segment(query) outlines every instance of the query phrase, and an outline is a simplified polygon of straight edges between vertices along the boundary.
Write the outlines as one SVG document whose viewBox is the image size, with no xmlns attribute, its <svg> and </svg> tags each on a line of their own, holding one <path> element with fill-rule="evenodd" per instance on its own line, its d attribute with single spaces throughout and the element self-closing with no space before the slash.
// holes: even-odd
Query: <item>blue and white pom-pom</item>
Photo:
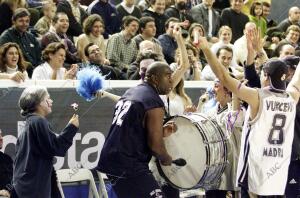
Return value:
<svg viewBox="0 0 300 198">
<path fill-rule="evenodd" d="M 88 101 L 90 101 L 94 99 L 97 92 L 105 87 L 105 77 L 100 74 L 99 69 L 98 69 L 95 67 L 86 67 L 77 72 L 77 78 L 79 82 L 78 83 L 76 89 L 77 93 Z"/>
</svg>

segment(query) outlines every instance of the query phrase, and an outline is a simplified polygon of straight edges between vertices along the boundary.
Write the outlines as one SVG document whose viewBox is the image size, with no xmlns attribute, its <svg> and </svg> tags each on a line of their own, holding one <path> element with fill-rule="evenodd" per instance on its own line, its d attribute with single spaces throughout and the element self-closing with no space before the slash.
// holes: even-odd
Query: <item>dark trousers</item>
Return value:
<svg viewBox="0 0 300 198">
<path fill-rule="evenodd" d="M 286 198 L 296 198 L 300 197 L 300 160 L 294 160 L 290 162 L 288 174 L 288 178 L 285 192 Z"/>
<path fill-rule="evenodd" d="M 112 187 L 118 198 L 165 198 L 165 196 L 151 173 L 146 173 L 138 176 L 127 178 L 120 178 L 107 175 L 112 185 Z"/>
<path fill-rule="evenodd" d="M 209 190 L 205 192 L 205 197 L 208 198 L 226 198 L 227 191 L 223 190 Z"/>
</svg>

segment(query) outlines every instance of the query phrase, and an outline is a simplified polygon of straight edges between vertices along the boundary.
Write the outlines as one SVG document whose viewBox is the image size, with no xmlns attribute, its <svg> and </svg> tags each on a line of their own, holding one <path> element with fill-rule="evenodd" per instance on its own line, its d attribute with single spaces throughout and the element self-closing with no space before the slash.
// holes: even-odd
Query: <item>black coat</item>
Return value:
<svg viewBox="0 0 300 198">
<path fill-rule="evenodd" d="M 55 174 L 53 166 L 53 160 L 54 156 L 64 156 L 69 148 L 72 144 L 73 138 L 78 130 L 78 128 L 72 124 L 68 124 L 61 134 L 57 135 L 51 130 L 51 126 L 45 118 L 34 114 L 27 115 L 25 127 L 17 141 L 16 148 L 16 156 L 14 166 L 13 185 L 18 197 L 27 198 L 35 198 L 40 197 L 47 198 L 51 198 L 56 186 L 52 185 L 55 183 Z"/>
</svg>

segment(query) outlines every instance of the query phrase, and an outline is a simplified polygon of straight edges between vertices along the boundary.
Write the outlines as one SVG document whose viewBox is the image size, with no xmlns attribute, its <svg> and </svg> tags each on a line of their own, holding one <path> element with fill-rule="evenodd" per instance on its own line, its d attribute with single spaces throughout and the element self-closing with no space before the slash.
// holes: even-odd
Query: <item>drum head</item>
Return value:
<svg viewBox="0 0 300 198">
<path fill-rule="evenodd" d="M 169 136 L 164 138 L 164 142 L 168 153 L 171 155 L 173 160 L 180 158 L 186 159 L 186 165 L 181 167 L 174 164 L 170 166 L 164 166 L 159 163 L 157 165 L 160 173 L 164 178 L 168 182 L 172 185 L 177 188 L 184 189 L 190 189 L 196 186 L 200 181 L 205 172 L 206 168 L 207 154 L 206 148 L 204 144 L 204 140 L 196 126 L 188 118 L 179 116 L 170 120 L 176 123 L 178 130 L 173 134 Z"/>
</svg>

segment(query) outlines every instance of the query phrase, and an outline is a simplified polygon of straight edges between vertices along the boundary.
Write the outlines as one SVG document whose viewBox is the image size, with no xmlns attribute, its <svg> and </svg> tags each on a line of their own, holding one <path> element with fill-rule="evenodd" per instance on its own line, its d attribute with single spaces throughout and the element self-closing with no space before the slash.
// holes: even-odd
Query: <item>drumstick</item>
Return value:
<svg viewBox="0 0 300 198">
<path fill-rule="evenodd" d="M 178 159 L 172 161 L 172 163 L 178 166 L 185 166 L 186 164 L 186 160 L 182 158 L 178 158 Z"/>
</svg>

